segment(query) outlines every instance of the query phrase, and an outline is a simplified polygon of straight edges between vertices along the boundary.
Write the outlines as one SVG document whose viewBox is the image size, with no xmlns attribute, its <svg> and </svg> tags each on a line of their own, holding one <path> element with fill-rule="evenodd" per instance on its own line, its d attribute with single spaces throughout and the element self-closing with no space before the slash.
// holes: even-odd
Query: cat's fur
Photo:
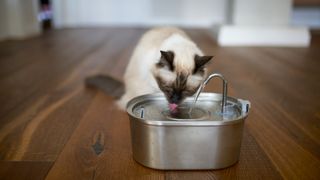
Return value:
<svg viewBox="0 0 320 180">
<path fill-rule="evenodd" d="M 160 92 L 164 93 L 169 103 L 179 104 L 188 96 L 190 96 L 194 94 L 206 76 L 206 70 L 205 65 L 213 56 L 204 56 L 201 50 L 197 46 L 182 30 L 171 27 L 164 27 L 150 30 L 143 35 L 136 47 L 133 53 L 124 75 L 125 89 L 125 93 L 117 103 L 121 109 L 125 109 L 127 102 L 134 97 L 145 94 Z"/>
</svg>

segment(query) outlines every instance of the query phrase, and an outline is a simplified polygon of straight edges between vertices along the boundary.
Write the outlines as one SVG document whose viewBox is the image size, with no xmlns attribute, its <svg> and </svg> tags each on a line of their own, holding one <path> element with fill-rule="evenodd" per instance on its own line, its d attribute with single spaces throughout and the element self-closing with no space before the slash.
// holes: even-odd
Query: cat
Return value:
<svg viewBox="0 0 320 180">
<path fill-rule="evenodd" d="M 125 93 L 117 102 L 118 107 L 124 111 L 129 100 L 140 95 L 162 92 L 170 105 L 177 106 L 187 97 L 193 95 L 207 76 L 207 70 L 206 66 L 213 56 L 204 56 L 202 51 L 198 47 L 188 36 L 185 32 L 180 29 L 173 27 L 159 27 L 147 31 L 142 37 L 134 50 L 124 75 Z"/>
</svg>

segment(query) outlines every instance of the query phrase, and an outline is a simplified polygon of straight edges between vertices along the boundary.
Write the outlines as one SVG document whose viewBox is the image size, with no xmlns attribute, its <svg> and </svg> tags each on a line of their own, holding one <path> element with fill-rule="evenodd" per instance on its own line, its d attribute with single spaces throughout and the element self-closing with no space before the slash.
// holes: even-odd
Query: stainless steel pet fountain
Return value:
<svg viewBox="0 0 320 180">
<path fill-rule="evenodd" d="M 153 94 L 140 96 L 133 99 L 128 103 L 127 110 L 130 119 L 133 157 L 138 162 L 147 167 L 166 170 L 217 169 L 224 168 L 232 165 L 238 161 L 239 157 L 244 121 L 248 114 L 250 106 L 249 101 L 227 97 L 227 82 L 221 74 L 211 74 L 199 89 L 194 97 L 189 97 L 180 105 L 177 113 L 170 112 L 166 99 L 162 94 Z M 207 83 L 215 76 L 223 80 L 223 94 L 209 93 L 201 93 Z"/>
</svg>

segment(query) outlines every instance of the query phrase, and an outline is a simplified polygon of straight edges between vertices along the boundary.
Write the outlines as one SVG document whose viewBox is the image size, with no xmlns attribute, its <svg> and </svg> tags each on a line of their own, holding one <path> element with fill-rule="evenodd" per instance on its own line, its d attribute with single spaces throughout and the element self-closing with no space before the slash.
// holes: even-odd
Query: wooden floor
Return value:
<svg viewBox="0 0 320 180">
<path fill-rule="evenodd" d="M 206 53 L 216 57 L 210 67 L 211 71 L 223 73 L 229 82 L 229 95 L 252 101 L 252 109 L 246 121 L 240 160 L 236 165 L 222 170 L 202 171 L 163 171 L 150 169 L 137 164 L 132 158 L 129 123 L 126 113 L 116 109 L 113 99 L 98 91 L 84 88 L 83 79 L 90 75 L 102 73 L 121 79 L 131 53 L 140 36 L 146 30 L 138 28 L 102 28 L 98 29 L 70 29 L 47 32 L 43 36 L 21 41 L 0 42 L 0 179 L 76 179 L 156 179 L 309 179 L 320 179 L 320 34 L 313 36 L 311 48 L 268 48 L 238 47 L 226 48 L 218 47 L 205 30 L 186 30 Z M 209 84 L 207 90 L 219 92 L 221 87 L 219 82 Z"/>
</svg>

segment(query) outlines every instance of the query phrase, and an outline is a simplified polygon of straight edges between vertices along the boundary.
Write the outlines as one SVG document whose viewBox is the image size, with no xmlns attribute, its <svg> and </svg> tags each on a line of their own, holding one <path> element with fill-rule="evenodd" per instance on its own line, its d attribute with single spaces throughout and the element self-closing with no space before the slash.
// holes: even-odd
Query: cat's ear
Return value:
<svg viewBox="0 0 320 180">
<path fill-rule="evenodd" d="M 174 64 L 173 66 L 174 57 L 174 53 L 171 51 L 160 51 L 161 55 L 161 57 L 158 63 L 157 64 L 158 67 L 168 67 L 172 72 L 174 69 Z"/>
<path fill-rule="evenodd" d="M 205 66 L 213 57 L 214 56 L 203 56 L 195 55 L 194 59 L 195 63 L 194 73 L 198 72 L 199 71 L 203 71 L 203 70 Z"/>
</svg>

